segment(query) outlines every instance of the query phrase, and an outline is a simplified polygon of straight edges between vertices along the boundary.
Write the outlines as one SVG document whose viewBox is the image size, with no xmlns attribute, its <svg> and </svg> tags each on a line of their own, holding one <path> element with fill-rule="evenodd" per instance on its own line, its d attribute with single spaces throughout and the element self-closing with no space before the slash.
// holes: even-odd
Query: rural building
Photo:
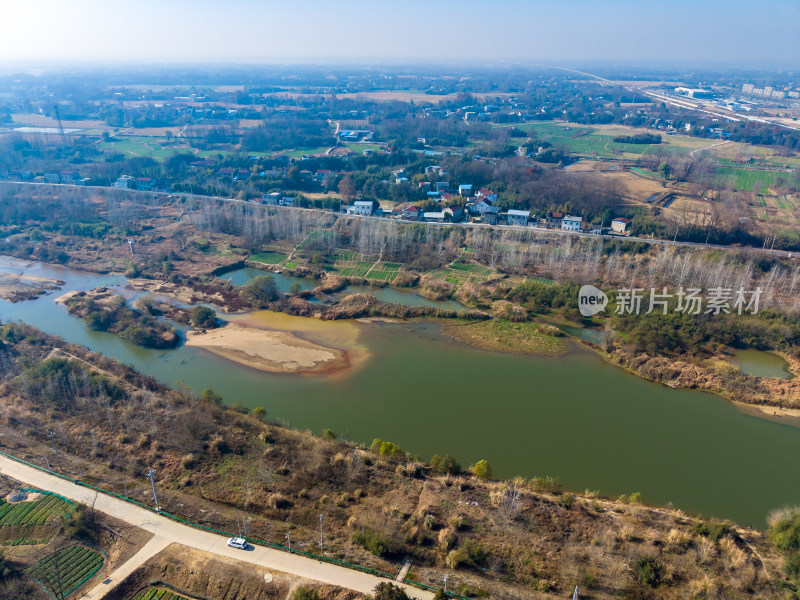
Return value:
<svg viewBox="0 0 800 600">
<path fill-rule="evenodd" d="M 56 172 L 45 172 L 44 177 L 45 181 L 49 183 L 60 183 L 61 179 L 60 174 Z"/>
<path fill-rule="evenodd" d="M 281 201 L 282 195 L 278 192 L 274 192 L 266 194 L 262 194 L 262 203 L 269 205 L 279 205 Z"/>
<path fill-rule="evenodd" d="M 285 196 L 281 199 L 280 204 L 281 206 L 292 207 L 294 206 L 295 202 L 295 198 L 290 196 Z"/>
<path fill-rule="evenodd" d="M 346 210 L 347 214 L 364 215 L 368 216 L 373 214 L 373 201 L 355 201 L 352 205 L 348 206 Z"/>
<path fill-rule="evenodd" d="M 425 175 L 430 174 L 441 175 L 443 172 L 442 168 L 438 165 L 433 165 L 425 168 Z"/>
<path fill-rule="evenodd" d="M 445 212 L 423 212 L 423 220 L 426 222 L 444 222 L 445 216 Z"/>
<path fill-rule="evenodd" d="M 527 226 L 530 215 L 530 211 L 512 209 L 508 211 L 506 216 L 508 225 L 512 225 L 523 226 Z"/>
<path fill-rule="evenodd" d="M 713 98 L 713 91 L 697 88 L 677 87 L 674 92 L 678 95 L 694 98 L 701 98 L 708 99 Z"/>
<path fill-rule="evenodd" d="M 142 191 L 152 191 L 155 187 L 155 182 L 152 178 L 148 177 L 137 177 L 136 180 L 136 189 Z"/>
<path fill-rule="evenodd" d="M 588 234 L 600 234 L 602 231 L 600 225 L 587 223 L 581 223 L 581 232 Z"/>
<path fill-rule="evenodd" d="M 435 190 L 438 192 L 448 191 L 449 189 L 449 182 L 436 182 L 435 185 Z"/>
<path fill-rule="evenodd" d="M 429 191 L 431 187 L 431 183 L 427 181 L 421 181 L 423 182 L 419 182 L 418 187 L 420 189 L 424 189 L 425 191 Z"/>
<path fill-rule="evenodd" d="M 582 217 L 564 215 L 561 221 L 561 229 L 569 231 L 580 231 L 582 221 Z"/>
<path fill-rule="evenodd" d="M 477 199 L 482 199 L 486 200 L 491 203 L 497 201 L 498 195 L 497 193 L 493 191 L 486 188 L 481 188 L 475 195 Z"/>
<path fill-rule="evenodd" d="M 562 212 L 549 212 L 546 216 L 546 226 L 549 228 L 561 228 L 561 223 L 564 216 Z"/>
<path fill-rule="evenodd" d="M 415 221 L 419 220 L 420 214 L 420 209 L 416 206 L 412 205 L 403 209 L 402 213 L 402 217 L 408 220 Z"/>
<path fill-rule="evenodd" d="M 134 177 L 127 175 L 121 175 L 113 184 L 113 188 L 128 189 L 132 189 L 134 186 Z"/>
<path fill-rule="evenodd" d="M 629 232 L 629 228 L 632 220 L 625 218 L 616 218 L 611 221 L 611 228 L 614 233 L 625 234 Z"/>
<path fill-rule="evenodd" d="M 454 205 L 444 209 L 445 217 L 449 218 L 452 222 L 457 222 L 461 221 L 464 217 L 464 208 L 459 205 Z"/>
<path fill-rule="evenodd" d="M 472 184 L 463 184 L 459 185 L 459 195 L 463 197 L 468 197 L 472 195 L 473 188 Z"/>
</svg>

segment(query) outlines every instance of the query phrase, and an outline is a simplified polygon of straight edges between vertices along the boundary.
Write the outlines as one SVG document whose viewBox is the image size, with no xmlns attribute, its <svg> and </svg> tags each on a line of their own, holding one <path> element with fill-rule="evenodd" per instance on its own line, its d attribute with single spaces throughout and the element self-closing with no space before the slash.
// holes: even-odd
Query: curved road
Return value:
<svg viewBox="0 0 800 600">
<path fill-rule="evenodd" d="M 89 505 L 94 502 L 95 509 L 132 525 L 153 533 L 158 539 L 154 544 L 175 543 L 258 566 L 368 594 L 372 593 L 377 584 L 390 580 L 347 568 L 319 561 L 300 555 L 265 547 L 249 545 L 248 550 L 239 550 L 227 546 L 227 537 L 187 526 L 111 496 L 77 485 L 72 482 L 0 455 L 0 473 L 33 486 L 59 494 L 74 501 Z M 393 582 L 401 587 L 413 598 L 420 600 L 432 600 L 434 594 L 401 583 Z"/>
</svg>

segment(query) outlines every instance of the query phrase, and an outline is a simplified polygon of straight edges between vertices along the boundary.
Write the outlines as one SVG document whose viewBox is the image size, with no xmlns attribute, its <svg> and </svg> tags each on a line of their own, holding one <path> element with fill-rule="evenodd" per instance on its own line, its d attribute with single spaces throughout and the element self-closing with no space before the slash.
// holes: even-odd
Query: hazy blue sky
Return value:
<svg viewBox="0 0 800 600">
<path fill-rule="evenodd" d="M 397 2 L 350 0 L 5 0 L 0 11 L 0 63 L 21 60 L 88 60 L 182 62 L 274 62 L 304 60 L 404 60 L 503 59 L 529 61 L 571 61 L 602 60 L 728 62 L 800 65 L 800 0 L 548 0 L 407 0 Z"/>
</svg>

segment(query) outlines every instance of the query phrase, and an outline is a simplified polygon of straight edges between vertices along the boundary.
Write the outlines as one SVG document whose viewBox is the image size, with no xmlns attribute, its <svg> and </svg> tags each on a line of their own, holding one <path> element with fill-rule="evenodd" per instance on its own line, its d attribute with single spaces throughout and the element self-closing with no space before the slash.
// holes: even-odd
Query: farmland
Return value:
<svg viewBox="0 0 800 600">
<path fill-rule="evenodd" d="M 720 188 L 732 188 L 738 191 L 742 191 L 753 192 L 757 194 L 763 194 L 768 193 L 769 188 L 775 185 L 776 178 L 783 174 L 779 172 L 730 167 L 719 167 L 716 172 L 715 185 Z"/>
<path fill-rule="evenodd" d="M 266 264 L 273 265 L 278 264 L 285 260 L 288 256 L 275 252 L 268 251 L 264 252 L 260 252 L 249 257 L 249 260 Z"/>
<path fill-rule="evenodd" d="M 487 267 L 481 265 L 465 262 L 462 258 L 447 266 L 433 271 L 429 274 L 432 278 L 445 281 L 452 284 L 461 285 L 465 283 L 478 283 L 486 281 L 492 273 L 492 270 Z"/>
<path fill-rule="evenodd" d="M 31 525 L 45 525 L 67 515 L 72 510 L 72 505 L 69 501 L 53 495 L 48 494 L 36 500 L 13 503 L 9 503 L 4 499 L 0 499 L 0 527 L 4 528 Z"/>
<path fill-rule="evenodd" d="M 137 593 L 131 600 L 188 600 L 183 596 L 162 588 L 150 587 L 151 588 L 146 588 Z"/>
<path fill-rule="evenodd" d="M 33 579 L 53 598 L 61 600 L 67 597 L 92 577 L 103 566 L 104 558 L 99 552 L 78 544 L 73 544 L 57 551 L 41 560 L 24 572 Z"/>
</svg>

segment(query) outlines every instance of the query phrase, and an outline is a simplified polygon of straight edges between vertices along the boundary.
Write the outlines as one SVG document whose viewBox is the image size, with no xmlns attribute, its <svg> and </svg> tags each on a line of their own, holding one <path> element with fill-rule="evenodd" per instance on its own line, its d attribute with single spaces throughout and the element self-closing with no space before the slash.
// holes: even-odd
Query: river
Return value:
<svg viewBox="0 0 800 600">
<path fill-rule="evenodd" d="M 735 519 L 738 523 L 762 526 L 769 510 L 800 500 L 800 428 L 743 414 L 723 398 L 701 392 L 675 390 L 637 378 L 581 348 L 554 359 L 479 351 L 448 340 L 436 324 L 328 322 L 263 312 L 233 318 L 296 331 L 303 337 L 339 345 L 354 354 L 356 367 L 335 376 L 266 375 L 193 348 L 159 351 L 140 348 L 107 333 L 94 332 L 52 300 L 65 291 L 106 285 L 124 288 L 124 277 L 86 274 L 46 265 L 33 265 L 26 273 L 65 280 L 65 288 L 32 301 L 15 304 L 0 301 L 0 320 L 19 319 L 128 364 L 170 385 L 182 381 L 198 392 L 211 386 L 230 403 L 265 407 L 270 418 L 320 433 L 325 427 L 356 441 L 369 443 L 375 437 L 385 438 L 426 459 L 433 453 L 453 453 L 463 466 L 485 457 L 499 476 L 555 475 L 570 490 L 592 489 L 611 496 L 639 491 L 648 503 L 672 503 L 689 512 Z M 0 263 L 0 272 L 10 268 Z"/>
</svg>

